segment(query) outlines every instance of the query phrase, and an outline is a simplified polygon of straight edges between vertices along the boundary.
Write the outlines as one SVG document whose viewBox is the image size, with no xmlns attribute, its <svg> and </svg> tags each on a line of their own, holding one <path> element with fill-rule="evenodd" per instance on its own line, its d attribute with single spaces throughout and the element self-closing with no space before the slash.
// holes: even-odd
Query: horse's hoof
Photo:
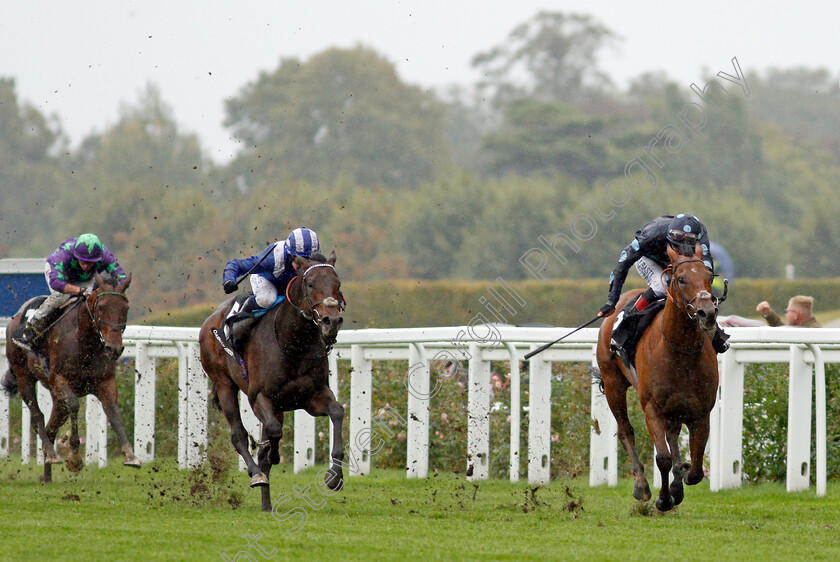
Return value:
<svg viewBox="0 0 840 562">
<path fill-rule="evenodd" d="M 690 471 L 687 473 L 684 480 L 687 485 L 695 485 L 702 481 L 704 476 L 702 470 L 697 473 L 693 473 Z"/>
<path fill-rule="evenodd" d="M 141 464 L 139 460 L 135 458 L 131 459 L 126 459 L 124 463 L 124 466 L 126 466 L 134 468 L 141 468 Z"/>
<path fill-rule="evenodd" d="M 660 496 L 655 503 L 658 510 L 662 512 L 666 512 L 671 510 L 674 506 L 674 502 L 669 497 L 669 501 L 664 501 Z"/>
<path fill-rule="evenodd" d="M 670 490 L 674 505 L 679 505 L 683 501 L 684 497 L 684 490 L 681 481 L 675 481 L 670 485 Z"/>
<path fill-rule="evenodd" d="M 46 455 L 44 461 L 45 464 L 60 464 L 64 462 L 62 458 L 57 454 L 53 454 L 55 455 Z"/>
<path fill-rule="evenodd" d="M 344 482 L 343 479 L 343 474 L 340 470 L 336 472 L 331 470 L 327 472 L 324 478 L 324 482 L 329 489 L 334 491 L 343 489 Z"/>
<path fill-rule="evenodd" d="M 67 459 L 66 466 L 69 471 L 75 473 L 80 472 L 84 466 L 84 463 L 80 460 Z"/>
<path fill-rule="evenodd" d="M 260 472 L 256 474 L 251 478 L 250 486 L 251 488 L 258 487 L 269 486 L 269 481 L 265 474 Z"/>
<path fill-rule="evenodd" d="M 634 488 L 633 497 L 637 500 L 643 502 L 650 500 L 652 496 L 649 486 L 645 483 L 644 487 L 637 484 Z"/>
</svg>

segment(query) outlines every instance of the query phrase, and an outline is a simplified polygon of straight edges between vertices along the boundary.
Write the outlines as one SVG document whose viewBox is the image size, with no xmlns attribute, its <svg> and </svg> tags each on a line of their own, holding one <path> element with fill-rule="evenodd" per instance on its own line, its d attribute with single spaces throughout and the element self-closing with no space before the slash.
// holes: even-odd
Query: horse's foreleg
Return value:
<svg viewBox="0 0 840 562">
<path fill-rule="evenodd" d="M 667 442 L 672 455 L 672 469 L 673 479 L 670 485 L 670 492 L 673 497 L 674 505 L 679 505 L 684 498 L 683 479 L 684 474 L 688 471 L 689 465 L 682 462 L 679 444 L 679 440 L 681 425 L 676 425 L 676 427 L 670 427 L 667 432 Z"/>
<path fill-rule="evenodd" d="M 342 429 L 344 414 L 344 408 L 339 402 L 334 400 L 330 405 L 329 410 L 329 416 L 333 426 L 333 444 L 331 452 L 332 465 L 330 470 L 325 477 L 325 484 L 332 490 L 337 490 L 343 488 L 343 479 L 342 462 L 344 458 L 344 454 L 342 434 Z"/>
<path fill-rule="evenodd" d="M 53 410 L 47 429 L 47 434 L 50 439 L 54 440 L 60 428 L 69 417 L 71 421 L 71 428 L 69 442 L 64 438 L 59 440 L 59 445 L 65 447 L 62 452 L 65 456 L 67 468 L 72 472 L 79 472 L 83 467 L 83 462 L 80 450 L 80 440 L 78 432 L 78 414 L 80 405 L 78 397 L 71 389 L 67 380 L 60 376 L 56 376 L 53 386 L 55 399 Z M 66 447 L 69 446 L 69 453 Z"/>
<path fill-rule="evenodd" d="M 261 487 L 261 510 L 266 511 L 272 511 L 270 496 L 270 486 L 269 482 L 271 466 L 279 463 L 279 442 L 282 436 L 283 413 L 275 414 L 272 402 L 266 395 L 260 392 L 252 404 L 252 408 L 256 416 L 263 424 L 262 438 L 258 453 L 258 464 L 261 471 L 266 477 L 266 484 Z"/>
<path fill-rule="evenodd" d="M 241 458 L 245 461 L 248 473 L 251 478 L 250 487 L 268 486 L 268 478 L 258 467 L 251 454 L 248 444 L 248 434 L 242 422 L 239 410 L 238 391 L 237 387 L 230 387 L 217 384 L 216 391 L 220 406 L 231 428 L 231 441 Z"/>
<path fill-rule="evenodd" d="M 661 416 L 651 401 L 646 404 L 644 408 L 646 425 L 655 447 L 655 461 L 661 476 L 662 484 L 659 495 L 656 501 L 656 507 L 661 511 L 667 511 L 673 508 L 674 500 L 671 494 L 669 484 L 669 474 L 673 464 L 672 454 L 666 436 L 666 428 Z"/>
<path fill-rule="evenodd" d="M 710 430 L 710 424 L 709 415 L 707 414 L 704 419 L 693 426 L 689 428 L 689 444 L 691 460 L 691 466 L 685 477 L 685 483 L 689 485 L 696 485 L 704 478 L 703 462 L 706 446 Z"/>
<path fill-rule="evenodd" d="M 118 408 L 117 401 L 117 383 L 115 377 L 109 377 L 98 385 L 95 395 L 99 399 L 108 420 L 116 434 L 122 451 L 124 455 L 124 465 L 135 468 L 139 468 L 142 465 L 135 455 L 127 437 Z"/>
<path fill-rule="evenodd" d="M 320 416 L 329 415 L 333 429 L 331 456 L 332 461 L 330 469 L 325 476 L 324 482 L 330 490 L 335 490 L 343 488 L 343 479 L 342 462 L 344 458 L 344 451 L 342 433 L 342 429 L 344 414 L 344 407 L 336 400 L 331 390 L 327 389 L 320 396 L 312 401 L 307 408 L 307 412 L 314 416 Z"/>
<path fill-rule="evenodd" d="M 30 377 L 22 377 L 19 381 L 19 392 L 24 402 L 30 410 L 30 425 L 41 439 L 43 445 L 44 459 L 45 466 L 63 462 L 61 458 L 56 451 L 54 446 L 54 442 L 47 437 L 45 418 L 37 402 L 36 387 L 35 380 Z M 45 482 L 48 482 L 47 475 L 45 470 Z"/>
</svg>

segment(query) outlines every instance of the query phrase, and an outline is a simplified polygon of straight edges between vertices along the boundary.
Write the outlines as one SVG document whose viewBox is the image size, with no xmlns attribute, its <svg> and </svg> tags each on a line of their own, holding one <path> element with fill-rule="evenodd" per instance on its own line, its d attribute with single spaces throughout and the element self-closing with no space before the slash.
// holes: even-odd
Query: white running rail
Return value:
<svg viewBox="0 0 840 562">
<path fill-rule="evenodd" d="M 337 397 L 348 406 L 349 436 L 345 453 L 351 477 L 369 473 L 372 458 L 393 434 L 389 427 L 401 423 L 406 429 L 407 478 L 426 478 L 429 468 L 429 409 L 440 386 L 452 383 L 453 370 L 447 368 L 447 362 L 468 364 L 468 446 L 465 454 L 469 480 L 482 480 L 489 476 L 490 361 L 510 362 L 511 402 L 509 479 L 514 482 L 520 479 L 520 417 L 523 411 L 531 420 L 527 437 L 528 481 L 537 484 L 548 483 L 550 471 L 551 363 L 556 362 L 582 362 L 593 365 L 597 328 L 584 329 L 530 360 L 527 408 L 521 402 L 520 362 L 527 352 L 568 332 L 570 328 L 528 328 L 482 325 L 478 326 L 342 331 L 330 357 L 330 384 Z M 840 329 L 761 328 L 730 328 L 732 349 L 719 357 L 721 380 L 708 448 L 711 489 L 715 491 L 742 485 L 743 386 L 745 365 L 753 363 L 789 363 L 788 441 L 777 445 L 787 449 L 787 491 L 807 490 L 811 473 L 812 383 L 816 388 L 816 494 L 823 497 L 826 491 L 825 363 L 840 362 Z M 198 328 L 128 326 L 124 336 L 126 347 L 123 357 L 135 358 L 135 453 L 143 463 L 155 458 L 155 358 L 163 357 L 179 359 L 178 462 L 183 469 L 203 464 L 207 442 L 208 382 L 199 362 Z M 601 393 L 593 386 L 591 401 L 593 423 L 590 438 L 590 486 L 618 483 L 616 424 Z M 405 379 L 407 415 L 404 419 L 394 409 L 371 413 L 372 363 L 384 360 L 407 360 Z M 87 397 L 86 462 L 106 465 L 106 418 L 95 398 Z M 294 471 L 299 471 L 315 464 L 315 419 L 300 410 L 294 414 Z M 9 398 L 0 391 L 0 457 L 10 456 Z M 24 463 L 30 460 L 30 432 L 28 410 L 23 408 L 21 454 Z M 242 395 L 241 408 L 246 428 L 259 442 L 259 424 Z M 352 368 L 350 388 L 338 388 L 338 361 L 350 360 Z M 39 401 L 46 412 L 50 394 L 39 385 Z M 0 354 L 0 374 L 6 370 L 5 353 Z M 42 454 L 39 442 L 35 452 L 40 463 Z"/>
</svg>

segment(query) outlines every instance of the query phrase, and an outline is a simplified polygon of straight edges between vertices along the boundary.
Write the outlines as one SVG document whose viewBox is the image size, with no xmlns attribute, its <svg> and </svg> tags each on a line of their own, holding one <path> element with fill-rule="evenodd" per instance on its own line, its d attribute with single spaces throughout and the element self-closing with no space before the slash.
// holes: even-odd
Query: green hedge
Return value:
<svg viewBox="0 0 840 562">
<path fill-rule="evenodd" d="M 543 283 L 536 281 L 508 282 L 512 295 L 498 281 L 438 281 L 393 280 L 366 282 L 348 282 L 341 284 L 348 303 L 345 319 L 345 329 L 466 325 L 480 312 L 490 322 L 498 322 L 487 306 L 493 306 L 505 322 L 518 325 L 536 323 L 572 327 L 591 319 L 605 302 L 608 286 L 604 280 L 556 280 Z M 755 305 L 765 299 L 780 313 L 790 297 L 799 293 L 815 297 L 815 316 L 820 320 L 820 310 L 840 310 L 840 278 L 787 281 L 776 279 L 738 279 L 730 285 L 729 296 L 719 312 L 724 315 L 735 314 L 747 317 L 757 317 Z M 199 326 L 219 303 L 213 302 L 150 314 L 139 320 L 142 325 Z M 625 285 L 626 289 L 643 286 L 640 279 L 631 277 Z M 494 297 L 494 293 L 504 297 L 514 314 L 504 308 Z M 515 296 L 525 303 L 519 304 Z"/>
</svg>

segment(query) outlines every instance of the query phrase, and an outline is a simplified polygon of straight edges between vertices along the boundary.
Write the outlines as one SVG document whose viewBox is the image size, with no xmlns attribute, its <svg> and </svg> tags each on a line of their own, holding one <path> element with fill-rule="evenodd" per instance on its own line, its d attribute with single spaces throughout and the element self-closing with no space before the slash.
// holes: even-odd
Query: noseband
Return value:
<svg viewBox="0 0 840 562">
<path fill-rule="evenodd" d="M 342 313 L 345 309 L 346 305 L 346 301 L 340 291 L 341 300 L 331 297 L 327 297 L 313 304 L 310 298 L 306 278 L 307 274 L 313 269 L 321 267 L 327 267 L 335 271 L 334 265 L 326 263 L 318 263 L 309 266 L 301 276 L 302 290 L 306 305 L 311 312 L 309 315 L 304 309 L 293 302 L 289 295 L 289 289 L 298 277 L 294 277 L 287 286 L 286 291 L 286 298 L 289 303 L 298 310 L 302 317 L 313 322 L 316 326 L 320 325 L 322 317 L 315 307 L 322 305 L 322 304 L 328 307 L 337 306 Z"/>
<path fill-rule="evenodd" d="M 99 316 L 99 300 L 102 296 L 109 295 L 113 295 L 118 296 L 127 301 L 129 301 L 125 294 L 112 291 L 99 291 L 94 294 L 94 303 L 92 309 L 88 298 L 85 299 L 86 308 L 90 316 L 94 328 L 102 346 L 106 344 L 99 327 L 100 322 L 114 329 L 119 330 L 121 334 L 126 328 L 126 323 L 121 323 L 115 324 L 102 320 Z"/>
</svg>

